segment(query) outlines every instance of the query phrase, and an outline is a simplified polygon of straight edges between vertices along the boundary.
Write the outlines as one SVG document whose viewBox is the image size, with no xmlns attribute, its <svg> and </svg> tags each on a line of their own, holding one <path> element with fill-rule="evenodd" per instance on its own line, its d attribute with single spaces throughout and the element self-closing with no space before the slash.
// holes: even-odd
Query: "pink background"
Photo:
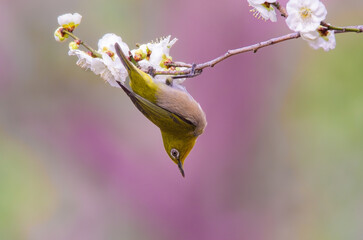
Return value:
<svg viewBox="0 0 363 240">
<path fill-rule="evenodd" d="M 267 240 L 316 239 L 362 239 L 363 235 L 363 89 L 362 68 L 363 54 L 362 35 L 350 33 L 337 36 L 337 48 L 332 52 L 315 51 L 300 39 L 259 50 L 256 54 L 247 53 L 233 57 L 205 71 L 201 76 L 186 81 L 185 85 L 207 114 L 208 126 L 185 163 L 186 179 L 182 178 L 175 164 L 171 162 L 164 151 L 159 130 L 140 114 L 123 92 L 106 84 L 98 77 L 77 67 L 75 57 L 67 57 L 68 45 L 55 42 L 52 34 L 57 27 L 57 16 L 69 12 L 78 12 L 84 17 L 75 34 L 96 48 L 98 39 L 108 32 L 119 34 L 130 47 L 170 34 L 179 39 L 170 52 L 174 60 L 195 63 L 207 61 L 230 50 L 291 32 L 282 17 L 275 23 L 254 19 L 246 0 L 213 1 L 195 0 L 150 1 L 144 0 L 21 1 L 1 0 L 0 5 L 0 19 L 2 23 L 0 42 L 0 239 L 75 239 L 79 240 L 116 239 L 230 240 L 239 239 Z M 363 24 L 362 13 L 363 1 L 323 1 L 328 10 L 327 21 L 339 25 Z"/>
</svg>

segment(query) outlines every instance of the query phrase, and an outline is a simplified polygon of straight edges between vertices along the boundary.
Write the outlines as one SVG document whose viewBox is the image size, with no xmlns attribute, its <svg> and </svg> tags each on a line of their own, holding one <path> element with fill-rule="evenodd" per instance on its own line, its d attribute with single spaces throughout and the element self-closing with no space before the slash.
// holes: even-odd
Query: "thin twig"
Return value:
<svg viewBox="0 0 363 240">
<path fill-rule="evenodd" d="M 322 20 L 321 25 L 325 27 L 329 30 L 335 30 L 335 33 L 352 32 L 360 33 L 363 32 L 363 28 L 358 26 L 353 26 L 341 27 L 337 27 L 323 21 Z"/>
<path fill-rule="evenodd" d="M 192 66 L 192 64 L 190 64 L 179 62 L 173 62 L 169 63 L 164 63 L 166 66 L 171 67 L 184 67 L 191 68 Z"/>
<path fill-rule="evenodd" d="M 82 45 L 92 53 L 95 57 L 102 58 L 102 55 L 100 54 L 91 47 L 86 43 L 84 42 L 76 36 L 71 32 L 66 30 L 66 29 L 63 28 L 62 31 L 62 33 L 66 34 L 72 37 L 73 39 L 78 40 L 79 40 L 81 45 Z"/>
<path fill-rule="evenodd" d="M 200 74 L 203 69 L 209 67 L 213 67 L 220 62 L 232 56 L 243 53 L 253 51 L 255 54 L 259 49 L 292 39 L 296 39 L 300 37 L 300 33 L 295 32 L 286 35 L 270 39 L 259 43 L 244 47 L 231 50 L 229 50 L 224 54 L 216 58 L 204 63 L 198 64 L 195 66 L 194 70 Z M 193 64 L 189 64 L 180 62 L 174 62 L 170 63 L 165 63 L 169 67 L 177 67 L 188 68 L 183 70 L 175 70 L 157 71 L 153 70 L 150 73 L 150 69 L 144 72 L 154 75 L 163 75 L 178 76 L 182 75 L 191 76 Z M 335 32 L 336 33 L 341 33 L 352 32 L 359 33 L 363 32 L 363 25 L 353 26 L 340 27 L 336 27 L 324 22 L 321 22 L 321 25 L 327 29 Z M 70 35 L 73 39 L 77 40 L 86 48 L 91 52 L 93 56 L 97 57 L 102 58 L 102 55 L 96 51 L 87 44 L 81 40 L 71 32 L 63 28 L 62 33 Z M 276 6 L 281 13 L 282 16 L 287 16 L 285 9 L 281 7 L 277 2 L 275 6 Z"/>
<path fill-rule="evenodd" d="M 200 64 L 196 65 L 195 70 L 201 70 L 208 67 L 214 67 L 218 63 L 232 56 L 242 53 L 252 51 L 255 53 L 261 48 L 272 45 L 289 40 L 299 38 L 301 33 L 296 32 L 279 37 L 275 38 L 262 42 L 252 45 L 232 50 L 228 50 L 225 54 L 207 62 Z M 340 27 L 336 27 L 330 24 L 321 21 L 321 25 L 327 28 L 327 30 L 332 30 L 336 33 L 355 32 L 360 34 L 363 30 L 363 25 L 355 26 Z M 155 75 L 186 75 L 191 73 L 191 64 L 187 64 L 169 63 L 168 66 L 179 67 L 185 67 L 190 68 L 182 71 L 154 71 Z M 286 10 L 279 2 L 271 3 L 280 13 L 282 17 L 287 18 L 288 14 Z"/>
<path fill-rule="evenodd" d="M 208 67 L 213 67 L 220 62 L 232 56 L 243 53 L 252 51 L 255 53 L 261 48 L 269 46 L 289 40 L 296 39 L 300 37 L 300 33 L 297 32 L 293 33 L 278 37 L 252 45 L 227 51 L 226 53 L 214 59 L 207 62 L 196 65 L 195 70 L 201 70 Z M 185 70 L 179 71 L 155 71 L 155 75 L 188 75 L 191 71 L 190 67 L 193 65 L 189 64 L 183 64 L 182 66 L 190 68 Z M 332 30 L 336 33 L 340 33 L 353 32 L 359 33 L 363 32 L 363 25 L 356 26 L 349 26 L 340 28 L 336 28 L 336 30 Z M 180 66 L 176 64 L 174 64 L 169 64 L 172 66 Z"/>
<path fill-rule="evenodd" d="M 281 5 L 279 2 L 276 2 L 271 4 L 276 7 L 276 9 L 280 12 L 281 16 L 285 17 L 286 19 L 288 15 L 286 9 L 282 6 Z"/>
</svg>

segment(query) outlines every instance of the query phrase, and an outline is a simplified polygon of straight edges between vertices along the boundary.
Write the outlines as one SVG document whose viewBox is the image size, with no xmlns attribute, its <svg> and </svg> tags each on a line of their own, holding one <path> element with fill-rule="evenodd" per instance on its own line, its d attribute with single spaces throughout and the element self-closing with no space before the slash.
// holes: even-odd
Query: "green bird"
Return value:
<svg viewBox="0 0 363 240">
<path fill-rule="evenodd" d="M 116 52 L 121 61 L 128 72 L 130 81 L 129 83 L 131 90 L 118 81 L 118 83 L 132 101 L 139 111 L 153 123 L 160 128 L 165 150 L 173 162 L 176 163 L 183 177 L 186 177 L 183 169 L 184 161 L 194 146 L 198 136 L 202 134 L 207 124 L 205 114 L 199 104 L 183 89 L 175 87 L 171 84 L 167 84 L 155 81 L 150 75 L 137 68 L 125 55 L 117 43 L 115 45 Z"/>
</svg>

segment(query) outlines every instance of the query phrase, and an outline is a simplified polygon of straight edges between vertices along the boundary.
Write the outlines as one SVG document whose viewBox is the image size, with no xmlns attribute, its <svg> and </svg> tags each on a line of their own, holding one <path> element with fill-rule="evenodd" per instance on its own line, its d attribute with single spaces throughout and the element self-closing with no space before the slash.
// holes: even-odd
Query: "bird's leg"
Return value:
<svg viewBox="0 0 363 240">
<path fill-rule="evenodd" d="M 173 78 L 172 77 L 168 77 L 165 81 L 166 85 L 171 86 L 173 86 Z"/>
<path fill-rule="evenodd" d="M 147 73 L 154 78 L 155 76 L 155 69 L 151 66 L 149 66 L 148 69 Z"/>
<path fill-rule="evenodd" d="M 193 63 L 195 64 L 192 64 L 192 66 L 191 70 L 189 74 L 174 76 L 171 78 L 175 79 L 186 78 L 190 78 L 195 77 L 201 74 L 202 73 L 202 69 L 200 69 L 196 70 L 196 68 L 197 64 Z"/>
</svg>

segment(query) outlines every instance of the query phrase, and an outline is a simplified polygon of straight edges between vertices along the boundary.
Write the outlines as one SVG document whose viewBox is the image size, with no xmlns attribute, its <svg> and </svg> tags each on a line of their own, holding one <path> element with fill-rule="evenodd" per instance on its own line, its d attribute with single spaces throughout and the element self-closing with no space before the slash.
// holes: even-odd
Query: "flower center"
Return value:
<svg viewBox="0 0 363 240">
<path fill-rule="evenodd" d="M 310 9 L 306 7 L 302 7 L 300 10 L 300 14 L 303 19 L 310 18 L 312 14 L 312 13 L 311 9 Z"/>
<path fill-rule="evenodd" d="M 322 37 L 325 41 L 329 41 L 328 35 L 329 37 L 330 33 L 326 28 L 321 27 L 320 26 L 317 30 L 321 38 Z"/>
<path fill-rule="evenodd" d="M 328 29 L 323 27 L 320 27 L 316 30 L 319 32 L 320 36 L 324 37 L 325 35 L 325 37 L 329 35 L 329 33 Z"/>
<path fill-rule="evenodd" d="M 271 3 L 266 2 L 262 4 L 261 5 L 269 11 L 273 10 L 273 6 L 272 8 Z"/>
<path fill-rule="evenodd" d="M 105 46 L 102 48 L 102 52 L 105 52 L 113 61 L 114 59 L 114 55 L 116 55 Z"/>
<path fill-rule="evenodd" d="M 261 5 L 263 5 L 267 8 L 271 8 L 270 7 L 271 4 L 267 2 L 266 2 Z"/>
</svg>

